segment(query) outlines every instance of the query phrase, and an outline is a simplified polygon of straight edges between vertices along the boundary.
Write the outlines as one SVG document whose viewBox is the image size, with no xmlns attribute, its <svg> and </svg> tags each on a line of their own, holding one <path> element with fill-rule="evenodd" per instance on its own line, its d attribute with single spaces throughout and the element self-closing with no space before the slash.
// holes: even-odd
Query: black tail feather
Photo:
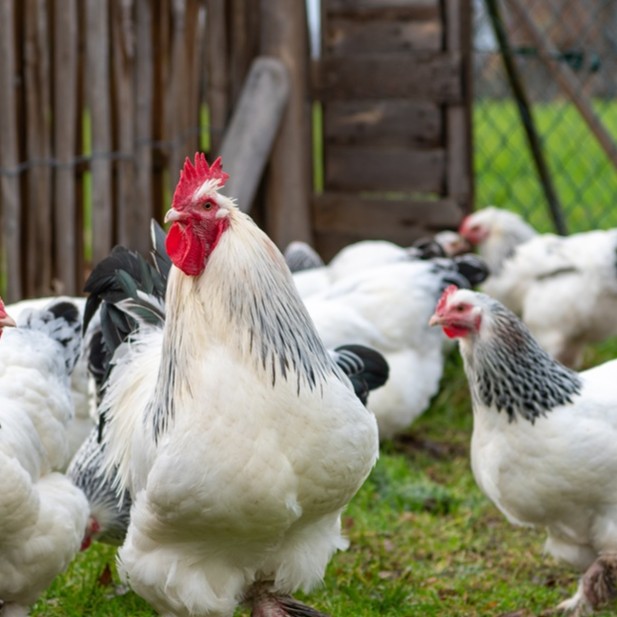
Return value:
<svg viewBox="0 0 617 617">
<path fill-rule="evenodd" d="M 85 284 L 84 290 L 89 294 L 84 311 L 84 330 L 86 330 L 96 312 L 100 310 L 100 334 L 89 341 L 89 359 L 90 369 L 99 387 L 103 387 L 109 373 L 111 360 L 115 351 L 141 324 L 162 325 L 164 318 L 164 300 L 168 274 L 171 262 L 164 251 L 164 234 L 157 224 L 151 226 L 153 244 L 153 258 L 157 267 L 152 265 L 138 253 L 119 246 L 114 247 L 108 257 L 104 259 L 94 268 Z"/>
<path fill-rule="evenodd" d="M 152 245 L 152 255 L 155 266 L 162 278 L 166 281 L 168 278 L 170 269 L 172 264 L 165 247 L 166 233 L 156 220 L 152 219 L 150 229 Z"/>
<path fill-rule="evenodd" d="M 489 268 L 482 258 L 476 255 L 469 253 L 454 257 L 454 261 L 459 272 L 461 274 L 469 281 L 471 287 L 481 284 L 490 274 Z"/>
<path fill-rule="evenodd" d="M 359 399 L 366 405 L 368 398 L 369 392 L 385 384 L 389 375 L 389 365 L 381 353 L 371 348 L 356 344 L 338 346 L 333 353 L 334 359 L 337 364 L 349 378 Z"/>
</svg>

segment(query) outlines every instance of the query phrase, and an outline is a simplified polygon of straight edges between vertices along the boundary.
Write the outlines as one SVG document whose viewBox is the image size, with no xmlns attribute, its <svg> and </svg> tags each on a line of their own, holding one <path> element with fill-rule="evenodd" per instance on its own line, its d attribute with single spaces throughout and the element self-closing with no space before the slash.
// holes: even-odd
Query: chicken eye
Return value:
<svg viewBox="0 0 617 617">
<path fill-rule="evenodd" d="M 204 210 L 208 210 L 212 209 L 213 205 L 214 204 L 210 201 L 207 201 L 203 203 L 202 207 Z"/>
<path fill-rule="evenodd" d="M 455 309 L 456 311 L 460 313 L 464 312 L 465 308 L 463 305 L 457 305 Z"/>
</svg>

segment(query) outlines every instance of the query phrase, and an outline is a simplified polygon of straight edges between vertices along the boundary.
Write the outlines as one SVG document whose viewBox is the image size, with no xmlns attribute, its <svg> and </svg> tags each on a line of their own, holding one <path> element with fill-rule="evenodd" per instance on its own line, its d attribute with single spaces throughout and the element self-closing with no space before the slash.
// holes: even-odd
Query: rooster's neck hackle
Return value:
<svg viewBox="0 0 617 617">
<path fill-rule="evenodd" d="M 292 385 L 297 395 L 306 390 L 319 391 L 326 378 L 333 373 L 342 379 L 342 374 L 328 355 L 296 290 L 290 273 L 281 254 L 267 236 L 243 213 L 236 211 L 230 216 L 230 223 L 210 257 L 202 276 L 188 277 L 173 267 L 168 286 L 166 303 L 167 311 L 160 378 L 157 385 L 158 393 L 154 400 L 166 402 L 153 410 L 155 438 L 167 428 L 174 415 L 178 392 L 190 392 L 190 384 L 181 382 L 190 373 L 189 364 L 217 343 L 222 342 L 226 348 L 235 350 L 239 361 L 249 363 L 252 369 L 263 374 L 263 382 L 275 387 L 282 381 Z"/>
<path fill-rule="evenodd" d="M 532 423 L 556 407 L 571 403 L 574 396 L 580 393 L 582 385 L 579 375 L 554 360 L 540 347 L 524 324 L 512 313 L 497 303 L 491 306 L 490 331 L 483 336 L 479 335 L 467 341 L 461 341 L 461 350 L 474 399 L 483 406 L 507 413 L 510 420 L 515 420 L 518 415 Z"/>
</svg>

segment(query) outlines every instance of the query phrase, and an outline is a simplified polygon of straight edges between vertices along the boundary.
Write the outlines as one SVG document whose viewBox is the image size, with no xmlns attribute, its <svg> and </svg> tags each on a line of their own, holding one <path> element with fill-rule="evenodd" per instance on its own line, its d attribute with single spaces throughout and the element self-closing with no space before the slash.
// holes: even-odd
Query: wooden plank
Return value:
<svg viewBox="0 0 617 617">
<path fill-rule="evenodd" d="M 225 12 L 226 0 L 209 0 L 206 21 L 206 31 L 208 86 L 208 103 L 210 118 L 210 137 L 211 149 L 215 152 L 219 152 L 224 130 L 230 111 L 228 56 L 228 45 Z"/>
<path fill-rule="evenodd" d="M 132 222 L 138 229 L 143 229 L 149 225 L 150 218 L 155 215 L 152 191 L 152 151 L 150 143 L 153 139 L 153 97 L 154 79 L 153 20 L 152 4 L 150 0 L 136 0 L 136 27 L 134 112 L 135 116 L 135 187 L 134 198 L 136 202 L 135 206 L 132 210 Z M 146 248 L 140 241 L 135 243 L 136 249 L 142 251 Z M 149 233 L 144 240 L 149 243 Z"/>
<path fill-rule="evenodd" d="M 395 231 L 410 237 L 415 237 L 445 228 L 456 228 L 462 217 L 457 202 L 448 198 L 436 200 L 406 199 L 397 200 L 380 197 L 369 198 L 351 194 L 327 192 L 313 198 L 313 222 L 317 232 L 351 233 L 369 238 L 392 237 Z"/>
<path fill-rule="evenodd" d="M 315 84 L 316 96 L 322 100 L 347 99 L 374 99 L 377 92 L 380 99 L 397 98 L 431 101 L 445 104 L 460 103 L 463 99 L 460 76 L 461 68 L 461 59 L 459 53 L 441 53 L 416 51 L 403 54 L 364 54 L 341 58 L 337 57 L 324 57 L 318 65 Z"/>
<path fill-rule="evenodd" d="M 239 207 L 246 212 L 250 210 L 275 138 L 280 126 L 289 94 L 289 78 L 284 64 L 278 59 L 261 56 L 253 62 L 221 147 L 221 155 L 226 171 L 231 177 L 222 192 L 237 199 Z"/>
<path fill-rule="evenodd" d="M 86 237 L 85 232 L 87 228 L 86 219 L 92 214 L 85 209 L 86 179 L 90 185 L 91 176 L 87 164 L 84 162 L 75 164 L 74 170 L 75 186 L 75 198 L 76 204 L 74 222 L 74 226 L 77 231 L 75 240 L 76 248 L 75 266 L 78 280 L 77 287 L 78 291 L 83 293 L 83 286 L 92 266 L 91 254 L 86 254 L 91 242 L 91 237 Z M 85 126 L 84 115 L 87 108 L 88 94 L 85 87 L 87 63 L 85 58 L 87 13 L 85 3 L 77 0 L 77 69 L 75 130 L 76 134 L 75 141 L 76 154 L 82 158 L 86 156 L 86 145 L 84 137 Z"/>
<path fill-rule="evenodd" d="M 184 122 L 182 130 L 184 134 L 184 148 L 187 155 L 192 155 L 199 150 L 200 134 L 196 129 L 200 126 L 200 97 L 201 81 L 205 72 L 201 62 L 202 58 L 201 49 L 205 41 L 205 7 L 202 0 L 188 0 L 186 16 L 187 22 L 187 32 L 185 40 L 186 76 L 184 84 L 185 93 Z"/>
<path fill-rule="evenodd" d="M 153 155 L 151 176 L 153 208 L 158 217 L 162 219 L 163 213 L 169 208 L 171 199 L 169 176 L 172 184 L 178 179 L 180 170 L 168 168 L 168 151 L 164 143 L 167 138 L 166 129 L 166 110 L 168 103 L 168 86 L 170 35 L 170 15 L 169 0 L 159 0 L 155 7 L 153 23 L 154 61 L 152 108 L 152 128 L 154 141 L 158 142 L 153 151 Z"/>
<path fill-rule="evenodd" d="M 51 157 L 51 133 L 49 119 L 51 114 L 50 95 L 49 38 L 47 28 L 47 3 L 43 0 L 28 0 L 25 4 L 25 30 L 24 63 L 26 127 L 26 159 L 37 162 L 27 171 L 27 204 L 23 204 L 29 214 L 26 218 L 26 293 L 30 296 L 42 296 L 51 293 L 52 253 L 52 228 L 49 224 L 51 217 L 51 173 L 48 161 Z"/>
<path fill-rule="evenodd" d="M 377 19 L 373 20 L 358 20 L 350 18 L 331 17 L 327 20 L 324 35 L 324 54 L 337 56 L 364 53 L 369 50 L 373 53 L 403 53 L 414 50 L 440 51 L 442 45 L 442 22 L 437 19 L 428 21 L 392 20 Z"/>
<path fill-rule="evenodd" d="M 308 64 L 309 50 L 307 17 L 304 3 L 285 0 L 261 0 L 261 37 L 263 54 L 280 58 L 285 63 L 290 79 L 291 87 L 289 100 L 279 133 L 274 145 L 266 185 L 266 201 L 268 205 L 268 212 L 266 229 L 272 239 L 280 246 L 286 246 L 291 240 L 301 240 L 311 242 L 310 199 L 312 193 L 311 180 L 311 154 L 310 110 L 308 92 Z"/>
<path fill-rule="evenodd" d="M 167 87 L 165 94 L 166 98 L 165 117 L 165 138 L 169 142 L 168 163 L 170 173 L 168 178 L 169 190 L 173 192 L 177 183 L 179 172 L 187 155 L 192 155 L 187 150 L 182 135 L 185 124 L 185 101 L 187 73 L 185 39 L 187 34 L 186 11 L 186 2 L 171 1 L 171 52 Z"/>
<path fill-rule="evenodd" d="M 324 106 L 324 138 L 327 144 L 334 143 L 365 143 L 369 142 L 373 145 L 390 145 L 407 146 L 411 148 L 425 147 L 436 147 L 441 144 L 443 131 L 442 112 L 440 107 L 431 103 L 416 102 L 403 100 L 373 100 L 371 101 L 332 101 Z"/>
<path fill-rule="evenodd" d="M 117 242 L 131 249 L 147 252 L 150 246 L 148 225 L 139 226 L 139 214 L 136 220 L 133 213 L 142 209 L 144 205 L 135 198 L 135 146 L 134 85 L 135 35 L 132 18 L 133 0 L 112 0 L 111 23 L 113 91 L 113 103 L 115 110 L 113 116 L 115 123 L 115 145 L 122 155 L 115 162 L 115 201 L 117 205 L 115 224 Z"/>
<path fill-rule="evenodd" d="M 17 76 L 18 59 L 16 52 L 15 27 L 15 6 L 13 2 L 2 1 L 0 5 L 0 108 L 2 112 L 0 116 L 0 165 L 4 171 L 0 174 L 1 210 L 2 220 L 1 230 L 7 274 L 6 291 L 4 300 L 8 303 L 20 300 L 23 296 L 23 271 L 21 257 L 21 240 L 20 233 L 22 220 L 20 207 L 21 199 L 20 179 L 17 170 L 20 161 L 18 129 L 18 114 L 19 96 L 21 84 Z"/>
<path fill-rule="evenodd" d="M 90 167 L 92 174 L 92 244 L 93 262 L 97 263 L 109 254 L 113 244 L 113 209 L 111 163 L 109 156 L 112 147 L 111 134 L 111 103 L 110 99 L 111 85 L 109 75 L 109 51 L 108 0 L 87 0 L 86 9 L 86 20 L 88 35 L 86 39 L 86 54 L 87 72 L 85 83 L 91 116 L 92 138 L 92 159 Z"/>
<path fill-rule="evenodd" d="M 77 239 L 83 230 L 76 225 L 76 209 L 75 172 L 72 162 L 76 153 L 78 115 L 77 110 L 77 71 L 78 29 L 76 0 L 65 0 L 54 4 L 53 24 L 54 36 L 53 74 L 54 82 L 54 112 L 53 133 L 54 155 L 58 163 L 54 170 L 54 207 L 53 211 L 54 231 L 54 276 L 60 281 L 64 294 L 75 295 L 82 290 L 81 272 L 77 270 L 79 264 Z"/>
<path fill-rule="evenodd" d="M 375 148 L 332 145 L 327 148 L 325 154 L 325 191 L 401 191 L 433 193 L 442 194 L 445 180 L 445 151 L 438 149 L 425 151 L 411 150 L 404 148 Z"/>
<path fill-rule="evenodd" d="M 253 61 L 259 53 L 259 35 L 260 31 L 259 20 L 259 3 L 254 0 L 227 0 L 230 4 L 230 35 L 229 58 L 230 88 L 232 107 L 236 104 L 244 86 L 244 82 Z"/>
<path fill-rule="evenodd" d="M 471 112 L 473 99 L 471 90 L 473 82 L 472 69 L 472 43 L 471 4 L 470 0 L 445 0 L 445 42 L 447 51 L 461 53 L 461 79 L 464 96 L 461 104 L 451 104 L 446 108 L 447 164 L 447 194 L 455 199 L 464 213 L 470 212 L 472 207 L 472 186 L 473 182 Z"/>
<path fill-rule="evenodd" d="M 322 0 L 324 7 L 324 12 L 328 15 L 344 15 L 359 18 L 367 18 L 386 15 L 391 18 L 404 18 L 417 20 L 437 18 L 440 13 L 439 0 Z"/>
</svg>

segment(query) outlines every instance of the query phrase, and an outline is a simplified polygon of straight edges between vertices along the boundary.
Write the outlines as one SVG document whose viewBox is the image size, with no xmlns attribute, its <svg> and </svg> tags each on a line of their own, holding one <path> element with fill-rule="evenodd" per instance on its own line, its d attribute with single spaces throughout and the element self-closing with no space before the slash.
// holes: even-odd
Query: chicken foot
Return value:
<svg viewBox="0 0 617 617">
<path fill-rule="evenodd" d="M 617 554 L 603 554 L 598 557 L 585 573 L 582 580 L 583 590 L 586 598 L 594 609 L 606 604 L 617 596 Z"/>
<path fill-rule="evenodd" d="M 287 595 L 278 595 L 259 586 L 247 598 L 252 604 L 252 608 L 251 617 L 330 617 L 296 600 L 292 597 Z"/>
<path fill-rule="evenodd" d="M 556 609 L 570 614 L 574 617 L 580 617 L 591 614 L 596 609 L 607 604 L 617 597 L 617 554 L 609 553 L 599 556 L 589 567 L 580 580 L 576 594 L 571 598 L 559 604 Z"/>
</svg>

